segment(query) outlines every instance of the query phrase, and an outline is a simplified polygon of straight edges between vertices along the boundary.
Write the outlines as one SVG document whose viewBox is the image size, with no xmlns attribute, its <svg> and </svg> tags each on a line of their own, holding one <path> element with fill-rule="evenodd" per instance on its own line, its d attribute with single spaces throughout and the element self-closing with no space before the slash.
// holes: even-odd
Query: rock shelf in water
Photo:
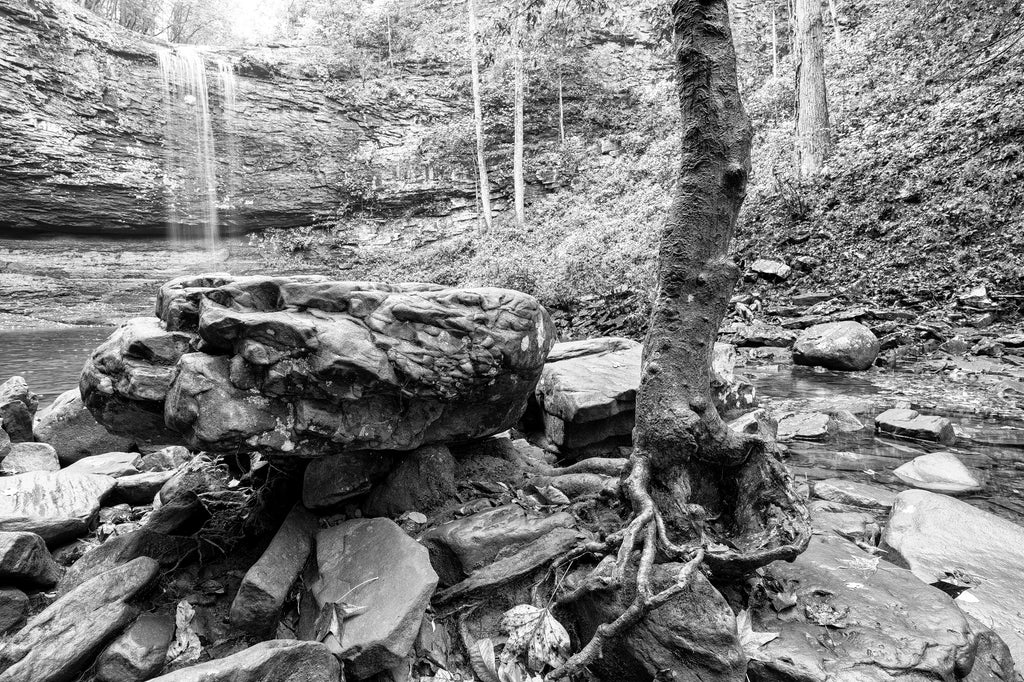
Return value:
<svg viewBox="0 0 1024 682">
<path fill-rule="evenodd" d="M 99 422 L 112 431 L 145 441 L 170 442 L 182 440 L 194 447 L 217 452 L 247 447 L 268 453 L 313 456 L 344 450 L 410 450 L 424 444 L 485 437 L 509 428 L 522 415 L 555 338 L 549 313 L 534 299 L 522 293 L 495 288 L 451 289 L 435 285 L 332 281 L 323 277 L 235 277 L 219 274 L 175 279 L 161 287 L 157 301 L 157 318 L 139 318 L 126 323 L 95 351 L 83 370 L 80 386 L 84 402 Z"/>
</svg>

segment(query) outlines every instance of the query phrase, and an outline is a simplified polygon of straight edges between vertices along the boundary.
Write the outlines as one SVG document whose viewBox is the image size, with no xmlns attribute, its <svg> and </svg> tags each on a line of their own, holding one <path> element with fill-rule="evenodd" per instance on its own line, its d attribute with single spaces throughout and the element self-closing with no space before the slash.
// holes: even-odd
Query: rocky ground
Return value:
<svg viewBox="0 0 1024 682">
<path fill-rule="evenodd" d="M 116 341 L 94 359 L 99 376 L 110 371 L 117 401 L 86 396 L 102 421 L 154 431 L 147 405 L 222 386 L 208 369 L 205 387 L 160 373 L 180 362 L 195 324 L 210 325 L 202 354 L 216 352 L 217 334 L 243 340 L 210 421 L 183 428 L 189 447 L 107 432 L 73 388 L 38 415 L 30 387 L 14 378 L 0 388 L 0 629 L 8 633 L 0 649 L 0 680 L 322 680 L 357 679 L 394 680 L 537 680 L 557 666 L 615 612 L 616 603 L 574 589 L 604 569 L 583 559 L 552 571 L 550 563 L 583 541 L 599 539 L 622 525 L 618 478 L 628 455 L 640 361 L 638 343 L 620 337 L 557 344 L 538 358 L 517 355 L 523 383 L 494 384 L 503 402 L 529 398 L 526 416 L 486 425 L 492 437 L 456 435 L 481 424 L 480 412 L 445 416 L 444 437 L 413 427 L 396 453 L 396 430 L 376 449 L 366 435 L 371 415 L 358 413 L 330 427 L 341 438 L 361 437 L 371 449 L 303 460 L 316 446 L 296 429 L 270 441 L 257 416 L 276 400 L 292 400 L 284 378 L 343 407 L 352 397 L 317 382 L 314 364 L 294 365 L 274 350 L 318 347 L 316 362 L 338 366 L 361 362 L 362 404 L 386 393 L 389 371 L 354 345 L 332 340 L 332 325 L 359 325 L 356 302 L 382 293 L 334 290 L 326 304 L 321 283 L 286 284 L 284 304 L 304 309 L 346 301 L 353 317 L 279 314 L 259 308 L 268 280 L 166 289 L 160 300 L 176 331 L 124 328 L 132 342 Z M 800 474 L 798 488 L 811 514 L 814 533 L 807 551 L 791 564 L 773 564 L 740 584 L 710 572 L 696 573 L 686 592 L 630 629 L 592 669 L 597 678 L 724 680 L 931 679 L 987 681 L 1020 679 L 1012 660 L 1024 660 L 1024 606 L 1018 584 L 1024 526 L 963 501 L 997 483 L 960 449 L 979 434 L 918 402 L 863 401 L 754 404 L 753 388 L 733 373 L 737 363 L 759 371 L 792 360 L 813 372 L 841 371 L 851 380 L 878 375 L 879 341 L 867 326 L 848 320 L 786 334 L 780 325 L 769 330 L 773 345 L 717 346 L 714 363 L 716 400 L 738 429 L 754 429 L 778 442 Z M 476 314 L 428 306 L 413 313 L 402 292 L 390 292 L 366 320 L 398 344 L 389 364 L 414 356 L 425 370 L 461 376 L 453 391 L 474 391 L 474 371 L 500 378 L 504 365 L 439 363 L 460 353 L 439 330 L 461 328 Z M 877 457 L 841 449 L 850 433 L 907 450 L 900 466 L 882 473 Z M 520 349 L 537 332 L 536 321 L 506 335 L 491 323 L 489 349 Z M 220 300 L 230 290 L 238 303 L 230 314 L 190 321 L 189 302 Z M 239 438 L 261 444 L 218 454 L 195 447 Z M 422 403 L 403 419 L 430 419 L 432 395 L 406 384 Z M 661 564 L 653 576 L 656 588 L 671 582 L 679 565 Z M 978 362 L 947 350 L 928 361 L 937 363 Z M 263 397 L 231 393 L 241 380 Z M 244 374 L 244 367 L 266 366 L 265 374 Z"/>
</svg>

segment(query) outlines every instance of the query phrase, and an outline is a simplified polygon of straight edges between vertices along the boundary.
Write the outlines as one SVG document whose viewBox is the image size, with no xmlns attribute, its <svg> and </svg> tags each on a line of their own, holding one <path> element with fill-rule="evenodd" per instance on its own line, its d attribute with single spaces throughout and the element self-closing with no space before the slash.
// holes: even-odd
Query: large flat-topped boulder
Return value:
<svg viewBox="0 0 1024 682">
<path fill-rule="evenodd" d="M 346 450 L 410 450 L 428 443 L 479 438 L 506 430 L 521 417 L 555 338 L 550 316 L 534 298 L 518 292 L 495 288 L 452 289 L 434 285 L 335 281 L 322 277 L 235 277 L 217 274 L 175 279 L 161 287 L 157 300 L 157 318 L 137 319 L 118 329 L 94 354 L 82 373 L 81 388 L 86 405 L 106 428 L 144 440 L 171 442 L 170 433 L 196 448 L 219 451 L 250 447 L 274 454 L 290 453 L 311 456 Z"/>
</svg>

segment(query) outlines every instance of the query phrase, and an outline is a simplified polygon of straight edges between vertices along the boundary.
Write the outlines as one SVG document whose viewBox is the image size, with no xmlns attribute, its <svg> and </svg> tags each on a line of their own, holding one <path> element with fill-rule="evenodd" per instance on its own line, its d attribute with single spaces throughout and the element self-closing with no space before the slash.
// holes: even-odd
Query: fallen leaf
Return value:
<svg viewBox="0 0 1024 682">
<path fill-rule="evenodd" d="M 740 643 L 749 659 L 764 660 L 760 653 L 760 648 L 779 637 L 779 633 L 765 632 L 757 632 L 753 630 L 752 621 L 749 610 L 743 610 L 736 615 L 737 631 Z"/>
<path fill-rule="evenodd" d="M 196 632 L 192 627 L 195 611 L 191 604 L 186 600 L 182 600 L 177 604 L 175 616 L 175 637 L 167 651 L 165 660 L 167 664 L 178 663 L 187 664 L 198 660 L 202 653 L 202 645 Z"/>
<path fill-rule="evenodd" d="M 493 641 L 489 638 L 482 638 L 473 643 L 469 648 L 470 660 L 473 669 L 483 682 L 500 682 L 497 666 Z"/>
<path fill-rule="evenodd" d="M 570 651 L 570 639 L 568 633 L 548 609 L 543 609 L 526 604 L 513 607 L 504 614 L 499 626 L 502 631 L 508 634 L 508 640 L 501 655 L 503 662 L 511 661 L 525 653 L 528 670 L 541 673 L 545 665 L 556 668 L 565 663 Z"/>
</svg>

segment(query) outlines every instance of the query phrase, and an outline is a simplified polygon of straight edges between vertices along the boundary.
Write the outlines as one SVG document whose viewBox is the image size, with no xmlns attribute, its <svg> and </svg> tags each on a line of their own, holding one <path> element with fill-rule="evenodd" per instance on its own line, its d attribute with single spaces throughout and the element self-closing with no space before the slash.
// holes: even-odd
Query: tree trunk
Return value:
<svg viewBox="0 0 1024 682">
<path fill-rule="evenodd" d="M 563 146 L 565 143 L 565 123 L 564 110 L 563 87 L 563 79 L 561 71 L 559 69 L 558 80 L 558 99 L 559 121 L 559 128 L 560 142 Z"/>
<path fill-rule="evenodd" d="M 776 79 L 779 75 L 779 64 L 778 41 L 777 16 L 776 8 L 773 7 L 772 12 L 772 55 L 773 57 L 772 74 Z"/>
<path fill-rule="evenodd" d="M 829 0 L 830 12 L 833 24 L 835 41 L 841 48 L 842 44 L 842 36 L 840 26 L 839 26 L 837 9 L 835 0 Z"/>
<path fill-rule="evenodd" d="M 797 25 L 796 44 L 797 59 L 796 64 L 797 119 L 796 124 L 796 151 L 798 172 L 803 177 L 811 176 L 818 172 L 830 153 L 831 145 L 824 69 L 823 26 L 821 0 L 795 0 Z"/>
<path fill-rule="evenodd" d="M 519 228 L 525 228 L 525 190 L 524 167 L 524 93 L 525 81 L 523 48 L 524 26 L 523 8 L 520 0 L 514 2 L 514 13 L 512 34 L 514 57 L 514 145 L 513 163 L 514 205 L 516 223 Z"/>
<path fill-rule="evenodd" d="M 479 61 L 477 41 L 477 26 L 475 0 L 468 0 L 468 38 L 470 50 L 472 87 L 476 136 L 477 166 L 480 190 L 481 208 L 485 229 L 489 231 L 493 223 L 490 198 L 490 191 L 485 152 L 485 144 L 481 98 L 481 91 L 479 71 Z"/>
</svg>

